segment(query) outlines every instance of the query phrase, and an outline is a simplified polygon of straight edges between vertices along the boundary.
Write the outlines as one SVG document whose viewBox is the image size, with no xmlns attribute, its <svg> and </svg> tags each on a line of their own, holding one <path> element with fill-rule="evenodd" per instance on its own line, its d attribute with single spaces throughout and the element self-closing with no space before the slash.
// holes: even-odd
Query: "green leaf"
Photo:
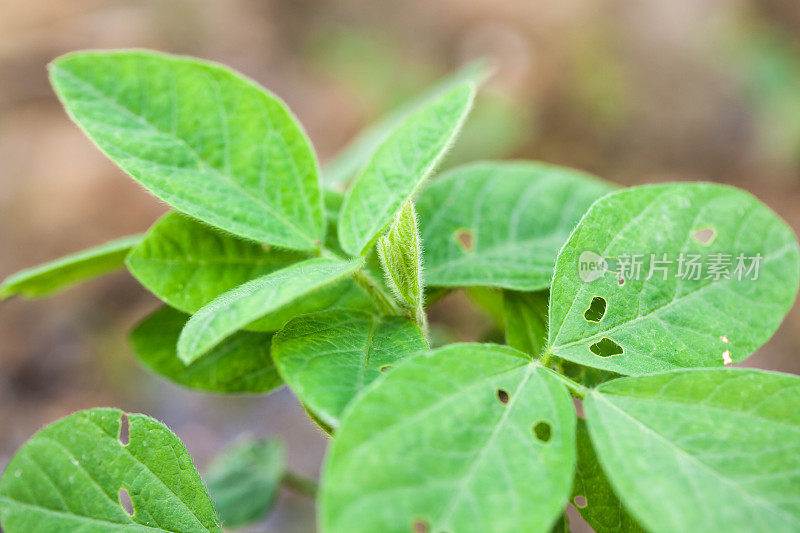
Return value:
<svg viewBox="0 0 800 533">
<path fill-rule="evenodd" d="M 187 313 L 193 313 L 222 293 L 256 277 L 270 273 L 307 258 L 306 254 L 267 247 L 255 242 L 241 239 L 178 213 L 169 213 L 152 226 L 139 245 L 132 250 L 126 261 L 127 267 L 138 281 L 158 297 L 170 305 Z"/>
<path fill-rule="evenodd" d="M 206 353 L 231 334 L 264 316 L 277 311 L 305 296 L 358 270 L 364 264 L 361 258 L 348 261 L 325 258 L 316 258 L 304 261 L 252 280 L 221 295 L 191 317 L 181 333 L 177 346 L 178 356 L 184 363 L 189 364 Z"/>
<path fill-rule="evenodd" d="M 0 286 L 0 299 L 5 299 L 17 295 L 21 295 L 28 298 L 33 298 L 46 296 L 78 283 L 107 273 L 123 266 L 124 259 L 131 249 L 141 239 L 141 235 L 136 235 L 115 240 L 99 246 L 66 256 L 55 261 L 21 271 L 6 278 Z"/>
<path fill-rule="evenodd" d="M 419 234 L 413 202 L 409 200 L 401 207 L 387 233 L 379 239 L 377 248 L 383 270 L 386 276 L 387 284 L 403 307 L 412 311 L 417 315 L 423 314 L 424 283 L 422 277 L 422 263 Z"/>
<path fill-rule="evenodd" d="M 141 243 L 132 250 L 126 261 L 129 270 L 145 287 L 171 306 L 190 314 L 196 312 L 220 295 L 256 277 L 267 274 L 308 258 L 308 254 L 269 247 L 236 237 L 178 213 L 169 213 L 150 229 Z M 295 316 L 330 308 L 370 308 L 371 303 L 364 292 L 351 280 L 344 280 L 310 294 L 277 312 L 249 325 L 248 329 L 263 331 L 276 331 Z"/>
<path fill-rule="evenodd" d="M 103 533 L 111 531 L 140 532 L 222 532 L 219 521 L 209 496 L 183 444 L 165 425 L 145 415 L 128 414 L 129 442 L 124 445 L 120 440 L 123 412 L 115 409 L 99 408 L 75 413 L 44 428 L 19 449 L 6 468 L 0 483 L 0 521 L 6 533 L 70 532 Z M 135 513 L 131 516 L 119 502 L 122 489 L 128 494 Z"/>
<path fill-rule="evenodd" d="M 419 187 L 433 170 L 457 135 L 470 109 L 475 92 L 474 83 L 465 83 L 444 93 L 417 111 L 395 129 L 378 148 L 345 197 L 339 220 L 339 237 L 343 249 L 352 255 L 364 255 L 407 200 L 412 197 Z"/>
<path fill-rule="evenodd" d="M 630 514 L 626 511 L 602 470 L 591 442 L 585 421 L 579 418 L 577 428 L 577 464 L 572 493 L 572 502 L 581 515 L 596 533 L 637 532 L 644 531 Z"/>
<path fill-rule="evenodd" d="M 479 60 L 468 64 L 453 74 L 443 79 L 411 101 L 405 104 L 363 131 L 340 153 L 326 165 L 323 171 L 323 178 L 326 183 L 333 185 L 344 185 L 358 173 L 366 164 L 384 140 L 413 113 L 444 93 L 466 82 L 478 83 L 487 76 L 487 66 L 485 61 Z"/>
<path fill-rule="evenodd" d="M 710 531 L 788 532 L 800 530 L 800 380 L 798 376 L 743 369 L 693 369 L 633 378 L 623 378 L 606 383 L 588 395 L 584 403 L 591 438 L 603 469 L 627 508 L 645 528 L 653 532 Z"/>
<path fill-rule="evenodd" d="M 450 287 L 473 286 L 498 287 L 523 291 L 535 291 L 549 287 L 557 254 L 573 228 L 594 200 L 611 190 L 612 186 L 589 175 L 575 170 L 533 162 L 481 162 L 453 169 L 432 182 L 424 189 L 417 203 L 423 247 L 425 251 L 426 283 L 430 286 Z"/>
<path fill-rule="evenodd" d="M 192 389 L 216 393 L 267 393 L 281 386 L 282 380 L 276 369 L 270 353 L 271 333 L 237 332 L 212 349 L 206 356 L 189 366 L 184 365 L 178 358 L 176 348 L 180 333 L 189 318 L 186 314 L 165 306 L 150 315 L 131 332 L 130 340 L 134 353 L 142 364 L 153 372 L 179 385 Z"/>
<path fill-rule="evenodd" d="M 575 411 L 568 392 L 553 374 L 513 349 L 494 345 L 458 344 L 412 357 L 366 389 L 346 411 L 337 438 L 333 441 L 324 467 L 320 509 L 321 525 L 327 533 L 446 531 L 463 533 L 548 531 L 562 513 L 571 488 L 575 458 Z"/>
<path fill-rule="evenodd" d="M 800 265 L 797 241 L 791 229 L 768 208 L 748 193 L 727 186 L 701 183 L 686 183 L 638 187 L 612 193 L 593 205 L 560 253 L 551 288 L 549 342 L 552 354 L 582 364 L 629 375 L 686 367 L 721 366 L 728 362 L 740 362 L 770 338 L 790 308 L 797 292 Z M 713 265 L 726 256 L 729 261 L 728 278 L 714 279 Z M 758 275 L 735 271 L 741 253 L 745 268 L 753 267 L 754 257 L 760 257 Z M 587 265 L 600 265 L 600 258 L 609 258 L 609 271 L 587 269 Z M 631 267 L 636 253 L 643 264 L 638 277 Z M 702 270 L 698 273 L 687 266 L 695 255 Z M 685 261 L 679 272 L 681 253 Z M 579 274 L 579 260 L 585 272 Z"/>
<path fill-rule="evenodd" d="M 182 212 L 241 236 L 289 248 L 313 251 L 324 236 L 323 208 L 316 159 L 306 135 L 283 102 L 247 78 L 219 65 L 199 60 L 144 51 L 80 52 L 63 56 L 50 65 L 50 80 L 68 113 L 106 155 L 154 195 Z"/>
<path fill-rule="evenodd" d="M 523 292 L 504 290 L 503 296 L 506 330 L 506 341 L 508 345 L 534 357 L 538 357 L 546 344 L 547 330 L 547 315 L 548 291 L 530 292 Z"/>
<path fill-rule="evenodd" d="M 266 516 L 272 507 L 286 469 L 286 456 L 284 443 L 276 439 L 269 440 L 246 440 L 235 444 L 216 457 L 209 467 L 205 477 L 209 490 L 223 524 L 227 527 L 235 527 L 254 522 Z"/>
<path fill-rule="evenodd" d="M 334 311 L 296 318 L 285 326 L 273 339 L 273 355 L 281 375 L 305 406 L 326 426 L 334 430 L 338 428 L 341 414 L 358 392 L 407 355 L 428 348 L 420 329 L 410 320 L 400 317 L 381 317 L 350 311 Z"/>
</svg>

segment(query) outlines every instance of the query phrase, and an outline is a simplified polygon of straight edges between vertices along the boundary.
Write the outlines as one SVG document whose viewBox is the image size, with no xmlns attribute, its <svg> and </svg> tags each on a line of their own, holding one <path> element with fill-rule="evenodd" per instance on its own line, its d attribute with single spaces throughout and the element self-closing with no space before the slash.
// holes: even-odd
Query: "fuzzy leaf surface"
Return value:
<svg viewBox="0 0 800 533">
<path fill-rule="evenodd" d="M 6 468 L 0 483 L 0 522 L 6 533 L 43 533 L 79 531 L 89 533 L 124 532 L 222 532 L 220 524 L 208 493 L 183 444 L 164 424 L 142 414 L 128 414 L 129 442 L 124 445 L 120 440 L 121 417 L 125 414 L 117 409 L 98 408 L 74 413 L 42 429 L 19 449 Z M 131 516 L 121 505 L 119 495 L 122 488 L 128 493 L 134 512 Z"/>
<path fill-rule="evenodd" d="M 320 519 L 323 530 L 329 533 L 435 531 L 482 532 L 548 532 L 564 509 L 571 488 L 575 458 L 575 413 L 569 393 L 552 374 L 518 351 L 495 345 L 462 344 L 450 346 L 410 358 L 367 388 L 346 411 L 338 435 L 331 445 L 323 473 Z M 546 441 L 539 438 L 540 427 L 546 427 Z"/>
<path fill-rule="evenodd" d="M 343 249 L 351 255 L 363 255 L 388 225 L 405 202 L 411 198 L 439 161 L 458 134 L 471 107 L 475 92 L 474 83 L 464 83 L 444 93 L 418 110 L 395 129 L 378 148 L 345 197 L 339 220 L 339 238 Z"/>
<path fill-rule="evenodd" d="M 57 59 L 50 66 L 50 81 L 69 115 L 111 160 L 157 197 L 182 212 L 243 237 L 288 248 L 313 251 L 324 236 L 323 207 L 316 160 L 307 137 L 283 101 L 241 75 L 215 63 L 145 51 L 75 52 Z"/>
<path fill-rule="evenodd" d="M 753 196 L 736 188 L 708 183 L 677 183 L 631 188 L 608 195 L 593 205 L 560 253 L 554 275 L 550 301 L 549 346 L 554 355 L 582 364 L 631 376 L 678 368 L 719 366 L 743 360 L 772 336 L 795 299 L 800 275 L 800 254 L 794 233 L 783 220 Z M 612 267 L 596 279 L 579 275 L 579 262 L 588 255 L 619 262 L 626 258 L 627 266 Z M 740 276 L 734 275 L 740 253 L 746 270 L 760 256 L 757 279 L 743 270 Z M 712 265 L 728 257 L 728 279 L 713 277 Z M 594 300 L 602 301 L 603 317 L 592 317 Z M 633 254 L 640 254 L 641 269 L 637 277 L 633 267 Z M 692 256 L 700 266 L 699 279 L 694 279 L 698 271 L 688 266 Z M 697 237 L 702 231 L 713 235 L 709 243 Z"/>
<path fill-rule="evenodd" d="M 379 239 L 377 249 L 386 278 L 388 284 L 395 295 L 404 307 L 413 310 L 422 310 L 424 293 L 420 239 L 413 202 L 409 200 L 403 206 L 396 216 L 387 233 Z"/>
<path fill-rule="evenodd" d="M 800 380 L 799 376 L 744 369 L 690 369 L 632 378 L 622 378 L 605 383 L 589 394 L 584 402 L 590 436 L 604 471 L 626 507 L 646 529 L 654 532 L 707 531 L 791 532 L 800 529 Z"/>
<path fill-rule="evenodd" d="M 358 270 L 363 264 L 363 259 L 344 261 L 326 258 L 316 258 L 293 264 L 282 269 L 254 279 L 219 296 L 192 316 L 182 331 L 177 345 L 179 358 L 185 363 L 189 364 L 209 351 L 223 340 L 238 330 L 266 315 L 273 313 L 315 291 L 333 283 Z"/>
<path fill-rule="evenodd" d="M 445 92 L 465 82 L 473 82 L 477 84 L 486 77 L 488 69 L 485 61 L 479 60 L 466 65 L 451 75 L 446 77 L 404 105 L 390 113 L 362 132 L 340 153 L 326 165 L 323 171 L 323 178 L 326 184 L 343 186 L 355 176 L 366 164 L 383 141 L 406 119 L 417 110 Z"/>
<path fill-rule="evenodd" d="M 141 284 L 171 306 L 187 313 L 194 313 L 222 294 L 257 277 L 268 274 L 308 258 L 308 254 L 265 246 L 253 241 L 242 239 L 177 213 L 169 213 L 152 226 L 140 244 L 132 250 L 126 261 L 128 268 Z M 371 304 L 361 289 L 351 280 L 342 280 L 304 297 L 265 318 L 247 326 L 247 330 L 276 331 L 293 317 L 330 308 L 369 308 Z"/>
<path fill-rule="evenodd" d="M 426 284 L 435 287 L 456 287 L 473 286 L 496 287 L 522 291 L 533 291 L 547 288 L 550 284 L 557 254 L 582 215 L 596 199 L 612 190 L 612 185 L 579 171 L 535 162 L 480 162 L 450 170 L 429 184 L 422 193 L 417 203 L 426 270 Z"/>
<path fill-rule="evenodd" d="M 224 393 L 265 394 L 283 385 L 270 353 L 272 334 L 242 331 L 235 333 L 216 346 L 204 357 L 187 367 L 178 357 L 176 346 L 181 332 L 190 316 L 165 306 L 150 315 L 135 327 L 130 336 L 130 341 L 135 355 L 142 364 L 156 374 L 180 386 L 211 393 Z"/>
<path fill-rule="evenodd" d="M 48 263 L 20 271 L 6 278 L 0 286 L 0 299 L 4 299 L 17 295 L 32 298 L 47 296 L 78 283 L 107 273 L 122 267 L 127 253 L 142 239 L 141 234 L 115 240 L 59 259 Z"/>
<path fill-rule="evenodd" d="M 274 359 L 282 376 L 304 405 L 329 428 L 338 429 L 341 414 L 353 398 L 370 383 L 407 355 L 427 349 L 427 344 L 420 329 L 410 320 L 402 317 L 382 317 L 351 311 L 333 311 L 296 318 L 275 336 L 273 343 Z"/>
</svg>

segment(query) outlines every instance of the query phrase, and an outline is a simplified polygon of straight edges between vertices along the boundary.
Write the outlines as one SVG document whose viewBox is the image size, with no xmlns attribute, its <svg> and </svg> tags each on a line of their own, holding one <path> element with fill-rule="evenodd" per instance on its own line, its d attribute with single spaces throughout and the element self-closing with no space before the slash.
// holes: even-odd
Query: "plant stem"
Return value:
<svg viewBox="0 0 800 533">
<path fill-rule="evenodd" d="M 307 496 L 313 498 L 315 497 L 318 489 L 318 485 L 314 480 L 298 474 L 287 469 L 282 479 L 282 483 L 287 487 L 290 488 L 296 492 Z"/>
<path fill-rule="evenodd" d="M 384 315 L 402 315 L 402 311 L 391 296 L 386 293 L 368 273 L 363 270 L 359 270 L 353 274 L 353 279 L 364 288 L 376 304 L 380 312 Z"/>
<path fill-rule="evenodd" d="M 587 388 L 577 382 L 573 380 L 568 377 L 561 374 L 552 369 L 545 367 L 545 369 L 562 382 L 570 391 L 573 395 L 582 400 L 584 399 L 587 392 Z"/>
</svg>

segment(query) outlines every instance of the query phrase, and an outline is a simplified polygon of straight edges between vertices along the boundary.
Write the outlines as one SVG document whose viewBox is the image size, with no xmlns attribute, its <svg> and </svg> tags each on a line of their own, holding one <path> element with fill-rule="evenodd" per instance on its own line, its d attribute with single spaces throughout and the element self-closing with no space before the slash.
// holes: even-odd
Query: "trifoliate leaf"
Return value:
<svg viewBox="0 0 800 533">
<path fill-rule="evenodd" d="M 0 299 L 5 299 L 15 295 L 21 295 L 27 298 L 33 298 L 46 296 L 85 280 L 99 276 L 122 267 L 126 256 L 142 237 L 137 235 L 114 240 L 108 243 L 73 254 L 48 263 L 21 271 L 6 278 L 0 286 Z"/>
<path fill-rule="evenodd" d="M 50 80 L 68 113 L 95 143 L 113 161 L 156 196 L 182 212 L 241 236 L 280 246 L 302 250 L 315 250 L 324 236 L 323 208 L 316 159 L 305 133 L 282 101 L 240 74 L 216 64 L 188 58 L 143 51 L 79 52 L 60 57 L 50 65 Z"/>
<path fill-rule="evenodd" d="M 349 403 L 362 389 L 405 357 L 428 347 L 422 333 L 412 321 L 401 317 L 382 317 L 351 311 L 335 311 L 295 318 L 273 339 L 273 356 L 281 374 L 300 400 L 326 426 L 334 430 L 338 428 L 341 414 Z"/>
<path fill-rule="evenodd" d="M 316 258 L 300 262 L 266 275 L 254 279 L 219 296 L 192 316 L 181 333 L 177 347 L 179 357 L 184 363 L 189 364 L 208 352 L 223 340 L 238 330 L 266 315 L 276 312 L 306 295 L 333 283 L 358 270 L 363 265 L 363 259 L 356 259 L 349 261 L 325 258 Z"/>
<path fill-rule="evenodd" d="M 552 354 L 575 362 L 628 375 L 635 375 L 684 367 L 711 367 L 742 361 L 771 337 L 796 298 L 800 273 L 800 254 L 794 232 L 766 206 L 746 192 L 722 185 L 702 183 L 683 183 L 638 187 L 612 193 L 595 203 L 560 252 L 551 290 L 549 330 L 549 348 Z"/>
<path fill-rule="evenodd" d="M 323 179 L 327 184 L 336 185 L 344 185 L 358 173 L 367 163 L 380 144 L 406 119 L 414 112 L 445 92 L 457 86 L 470 81 L 478 84 L 487 74 L 488 69 L 485 61 L 479 60 L 468 64 L 453 74 L 443 79 L 415 98 L 381 119 L 358 135 L 347 147 L 325 166 L 323 173 Z"/>
<path fill-rule="evenodd" d="M 378 148 L 345 197 L 339 220 L 339 238 L 343 249 L 351 255 L 364 255 L 407 200 L 412 197 L 419 187 L 433 170 L 457 135 L 470 109 L 475 92 L 474 83 L 465 83 L 447 91 L 418 110 L 395 129 Z"/>
<path fill-rule="evenodd" d="M 142 414 L 127 414 L 126 431 L 122 431 L 124 412 L 114 409 L 98 408 L 75 413 L 44 428 L 22 446 L 8 464 L 0 481 L 0 523 L 6 533 L 43 533 L 80 531 L 90 533 L 123 532 L 222 532 L 220 524 L 208 493 L 183 444 L 164 424 Z M 122 502 L 129 499 L 133 513 L 124 508 Z"/>
<path fill-rule="evenodd" d="M 800 380 L 797 376 L 744 369 L 691 369 L 639 377 L 617 379 L 601 385 L 587 396 L 584 402 L 590 436 L 604 471 L 626 508 L 647 530 L 655 532 L 708 531 L 788 532 L 800 530 Z"/>
<path fill-rule="evenodd" d="M 422 243 L 425 252 L 426 284 L 435 287 L 487 286 L 524 291 L 540 290 L 549 287 L 557 254 L 572 230 L 593 201 L 613 189 L 611 185 L 579 171 L 534 162 L 482 162 L 459 167 L 447 172 L 426 186 L 417 202 Z"/>
<path fill-rule="evenodd" d="M 178 358 L 176 346 L 181 332 L 190 316 L 165 306 L 151 314 L 132 331 L 130 338 L 134 353 L 142 364 L 153 372 L 181 386 L 212 393 L 236 393 L 261 394 L 270 392 L 283 384 L 270 354 L 272 334 L 251 332 L 237 332 L 220 343 L 201 359 L 187 366 Z"/>
<path fill-rule="evenodd" d="M 157 222 L 147 233 L 141 243 L 132 250 L 126 261 L 129 270 L 145 287 L 171 306 L 190 314 L 196 312 L 220 295 L 259 276 L 267 274 L 308 258 L 308 254 L 264 246 L 256 242 L 242 239 L 177 213 L 170 213 Z M 276 331 L 293 317 L 331 308 L 370 308 L 371 304 L 366 295 L 352 280 L 343 280 L 309 294 L 266 318 L 251 324 L 246 328 L 261 331 Z"/>
<path fill-rule="evenodd" d="M 474 532 L 547 532 L 562 513 L 571 488 L 575 458 L 575 410 L 567 390 L 550 371 L 533 362 L 522 353 L 502 346 L 462 344 L 422 353 L 407 360 L 368 387 L 346 411 L 337 438 L 333 441 L 324 467 L 320 514 L 322 530 L 329 533 L 425 531 Z"/>
</svg>

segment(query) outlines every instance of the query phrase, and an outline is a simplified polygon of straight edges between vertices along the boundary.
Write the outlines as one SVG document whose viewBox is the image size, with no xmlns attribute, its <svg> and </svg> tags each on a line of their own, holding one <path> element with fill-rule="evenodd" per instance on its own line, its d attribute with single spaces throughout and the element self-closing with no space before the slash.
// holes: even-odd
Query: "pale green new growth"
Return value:
<svg viewBox="0 0 800 533">
<path fill-rule="evenodd" d="M 272 334 L 240 331 L 225 339 L 199 360 L 187 367 L 177 356 L 177 344 L 181 331 L 190 317 L 186 314 L 165 306 L 150 315 L 136 326 L 129 337 L 135 355 L 145 367 L 166 379 L 181 386 L 211 393 L 242 394 L 265 394 L 281 386 L 283 382 L 276 369 L 270 353 Z"/>
<path fill-rule="evenodd" d="M 0 520 L 5 533 L 43 533 L 79 531 L 89 533 L 126 532 L 169 532 L 196 533 L 221 532 L 220 523 L 205 487 L 181 441 L 162 423 L 141 414 L 127 414 L 127 435 L 120 430 L 123 412 L 115 409 L 94 409 L 75 413 L 44 428 L 23 445 L 9 463 L 0 482 Z M 119 494 L 124 489 L 133 505 L 133 515 L 122 506 Z"/>
<path fill-rule="evenodd" d="M 412 197 L 420 186 L 433 170 L 457 135 L 471 107 L 476 88 L 473 83 L 465 83 L 444 93 L 417 111 L 392 132 L 376 151 L 345 197 L 339 220 L 339 238 L 343 249 L 351 255 L 364 255 L 407 200 Z"/>
<path fill-rule="evenodd" d="M 323 208 L 316 159 L 306 135 L 283 102 L 250 80 L 222 66 L 199 60 L 144 51 L 79 52 L 61 57 L 50 65 L 50 80 L 68 113 L 97 145 L 113 161 L 156 196 L 177 209 L 233 233 L 267 243 L 302 250 L 315 250 L 325 235 Z"/>
<path fill-rule="evenodd" d="M 549 343 L 552 354 L 578 363 L 630 375 L 684 367 L 707 367 L 742 361 L 770 338 L 795 300 L 800 272 L 798 243 L 790 227 L 752 195 L 727 186 L 704 183 L 687 183 L 638 187 L 615 192 L 594 203 L 561 251 L 553 276 L 550 304 Z M 586 261 L 586 252 L 618 261 L 627 256 L 629 267 L 620 276 L 608 272 L 596 279 L 584 281 L 579 275 L 579 261 Z M 734 275 L 740 253 L 743 258 L 760 257 L 757 273 Z M 708 266 L 714 262 L 714 255 L 728 262 L 728 278 L 709 275 Z M 595 298 L 603 299 L 604 315 L 597 321 L 586 317 Z M 697 280 L 687 264 L 691 255 L 700 257 L 705 268 Z M 666 266 L 652 261 L 650 253 L 659 261 L 665 256 L 672 261 L 670 270 L 649 270 L 647 265 Z M 632 254 L 640 254 L 639 261 L 644 263 L 638 275 L 632 271 Z M 619 355 L 600 356 L 598 343 L 614 349 Z M 704 242 L 697 234 L 702 229 L 713 230 L 712 242 Z M 678 270 L 682 256 L 685 260 L 683 273 Z M 744 260 L 747 269 L 754 261 Z"/>
<path fill-rule="evenodd" d="M 602 385 L 588 396 L 584 402 L 590 435 L 603 469 L 630 512 L 649 530 L 655 532 L 710 531 L 790 532 L 800 530 L 800 378 L 790 375 L 740 369 L 693 369 L 611 381 Z"/>
<path fill-rule="evenodd" d="M 17 295 L 32 298 L 47 296 L 85 280 L 99 276 L 122 267 L 124 260 L 130 249 L 136 245 L 142 237 L 137 235 L 115 240 L 105 244 L 76 253 L 42 265 L 23 270 L 6 278 L 0 286 L 0 299 L 4 299 Z"/>
<path fill-rule="evenodd" d="M 411 320 L 399 317 L 379 317 L 351 311 L 334 311 L 296 318 L 273 338 L 273 357 L 283 378 L 306 407 L 330 429 L 338 430 L 340 416 L 349 403 L 363 388 L 406 356 L 427 348 L 423 334 Z"/>
<path fill-rule="evenodd" d="M 554 264 L 559 250 L 580 218 L 593 201 L 613 189 L 611 185 L 579 171 L 540 163 L 526 162 L 482 162 L 463 166 L 449 171 L 426 186 L 417 203 L 422 241 L 425 252 L 426 282 L 429 286 L 450 287 L 478 286 L 497 287 L 526 291 L 545 289 L 550 285 Z"/>
<path fill-rule="evenodd" d="M 332 443 L 324 468 L 320 516 L 322 530 L 328 533 L 395 531 L 499 532 L 547 531 L 561 514 L 571 487 L 575 458 L 575 412 L 568 392 L 554 376 L 521 353 L 503 346 L 462 344 L 422 353 L 408 360 L 368 387 L 346 411 L 338 436 Z"/>
<path fill-rule="evenodd" d="M 464 66 L 458 71 L 442 80 L 422 93 L 411 101 L 384 117 L 361 133 L 323 169 L 323 178 L 326 184 L 337 185 L 345 185 L 360 171 L 380 145 L 389 135 L 394 130 L 416 111 L 445 92 L 465 82 L 472 82 L 477 85 L 488 76 L 489 70 L 485 60 L 478 60 Z"/>
<path fill-rule="evenodd" d="M 264 316 L 277 311 L 302 297 L 353 273 L 363 265 L 363 258 L 347 261 L 325 258 L 316 258 L 297 263 L 277 271 L 254 279 L 221 295 L 193 315 L 182 331 L 177 346 L 178 357 L 187 365 L 205 354 L 224 339 L 247 325 Z"/>
<path fill-rule="evenodd" d="M 264 441 L 250 440 L 238 442 L 227 449 L 212 462 L 204 476 L 211 496 L 225 528 L 241 526 L 258 520 L 266 515 L 273 505 L 282 479 L 286 471 L 286 455 L 285 446 L 282 441 L 273 439 Z"/>
<path fill-rule="evenodd" d="M 427 326 L 425 321 L 424 302 L 424 287 L 421 248 L 415 209 L 412 201 L 408 200 L 400 209 L 387 233 L 380 238 L 377 245 L 377 249 L 387 282 L 398 301 L 404 308 L 411 312 L 418 324 L 425 330 Z"/>
</svg>

